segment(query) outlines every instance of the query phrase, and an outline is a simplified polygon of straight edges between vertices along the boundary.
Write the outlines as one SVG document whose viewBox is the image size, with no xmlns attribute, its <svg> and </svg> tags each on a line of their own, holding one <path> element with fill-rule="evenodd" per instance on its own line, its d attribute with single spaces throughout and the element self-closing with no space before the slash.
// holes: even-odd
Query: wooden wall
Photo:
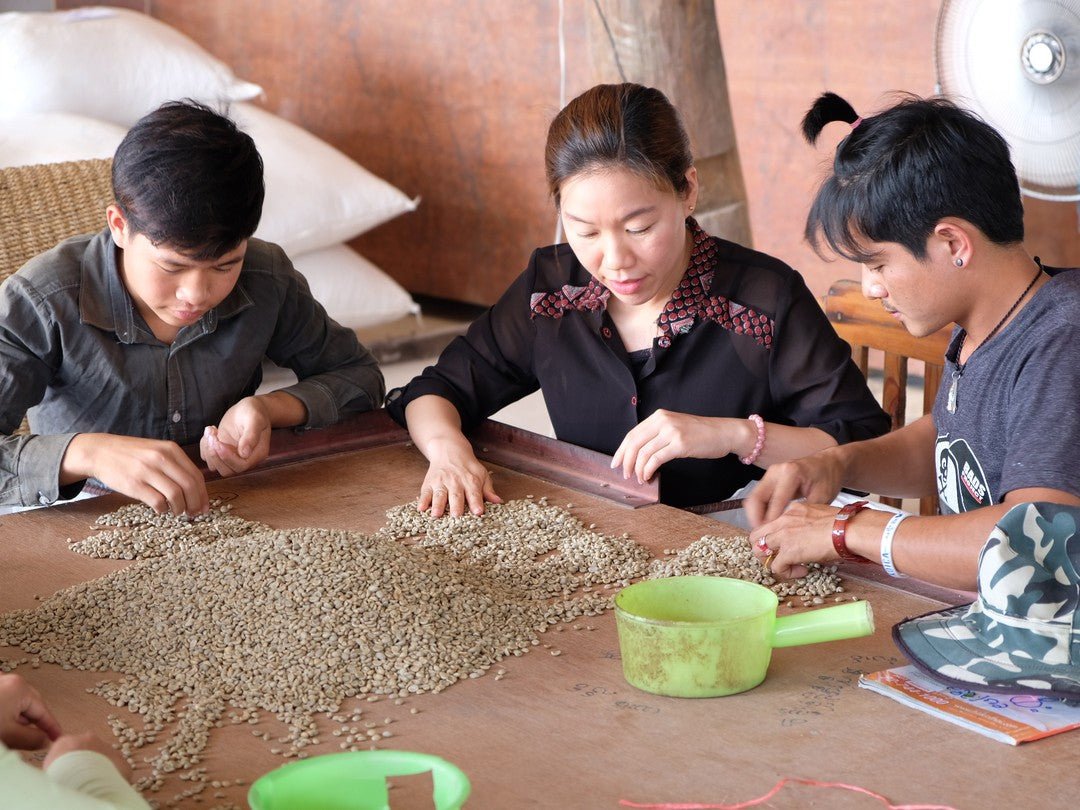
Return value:
<svg viewBox="0 0 1080 810">
<path fill-rule="evenodd" d="M 559 0 L 231 0 L 224 2 L 177 0 L 117 0 L 114 4 L 142 9 L 185 32 L 247 79 L 264 85 L 266 108 L 300 124 L 422 202 L 419 208 L 359 238 L 353 244 L 413 292 L 477 303 L 490 303 L 523 267 L 532 249 L 553 239 L 555 219 L 543 178 L 542 151 L 548 121 L 560 107 Z M 754 246 L 778 256 L 802 271 L 817 294 L 824 292 L 833 278 L 858 276 L 858 266 L 820 261 L 802 241 L 802 226 L 811 195 L 843 127 L 826 133 L 814 151 L 797 136 L 799 119 L 815 95 L 828 87 L 846 96 L 860 109 L 873 110 L 890 90 L 933 93 L 933 35 L 939 0 L 875 3 L 856 0 L 715 0 L 739 151 L 748 197 Z M 1080 239 L 1075 206 L 1028 201 L 1028 247 L 1052 264 L 1080 264 Z M 564 41 L 567 64 L 566 99 L 574 96 L 590 83 L 585 17 L 595 11 L 593 0 L 564 0 Z M 101 0 L 57 0 L 57 7 L 98 4 Z"/>
<path fill-rule="evenodd" d="M 558 0 L 501 1 L 497 0 L 230 0 L 226 2 L 144 0 L 144 10 L 187 34 L 234 69 L 238 76 L 264 86 L 263 106 L 311 131 L 412 196 L 421 197 L 420 207 L 362 236 L 352 244 L 412 292 L 478 303 L 490 303 L 525 266 L 533 248 L 554 241 L 555 217 L 543 177 L 543 145 L 549 120 L 560 108 Z M 581 0 L 566 1 L 566 50 L 571 61 L 585 59 Z M 60 0 L 57 7 L 92 3 Z"/>
<path fill-rule="evenodd" d="M 859 278 L 859 267 L 843 260 L 829 263 L 818 258 L 801 237 L 810 200 L 832 156 L 833 149 L 848 130 L 841 123 L 829 127 L 814 149 L 807 145 L 798 131 L 801 118 L 816 96 L 828 88 L 849 99 L 858 110 L 870 112 L 888 104 L 887 92 L 902 90 L 928 96 L 935 92 L 934 35 L 940 0 L 912 0 L 884 3 L 861 0 L 808 0 L 804 2 L 715 0 L 737 139 L 747 191 L 755 247 L 777 255 L 802 272 L 816 293 L 823 293 L 834 278 Z M 1025 197 L 1027 248 L 1049 264 L 1080 266 L 1080 237 L 1075 204 L 1042 202 Z"/>
</svg>

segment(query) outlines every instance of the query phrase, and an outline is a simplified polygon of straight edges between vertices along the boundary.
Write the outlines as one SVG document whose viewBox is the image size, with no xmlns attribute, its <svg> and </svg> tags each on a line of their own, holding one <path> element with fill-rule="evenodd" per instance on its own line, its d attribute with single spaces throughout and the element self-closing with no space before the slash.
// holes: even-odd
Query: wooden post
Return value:
<svg viewBox="0 0 1080 810">
<path fill-rule="evenodd" d="M 593 83 L 635 82 L 662 90 L 680 111 L 692 142 L 701 188 L 695 217 L 708 232 L 750 247 L 751 235 L 745 190 L 733 126 L 720 40 L 712 0 L 584 0 L 587 36 Z"/>
</svg>

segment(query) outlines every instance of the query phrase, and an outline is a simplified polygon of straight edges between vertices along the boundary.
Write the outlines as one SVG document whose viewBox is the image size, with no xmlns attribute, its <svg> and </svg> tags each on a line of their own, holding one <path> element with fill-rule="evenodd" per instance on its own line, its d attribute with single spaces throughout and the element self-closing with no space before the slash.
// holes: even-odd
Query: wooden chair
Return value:
<svg viewBox="0 0 1080 810">
<path fill-rule="evenodd" d="M 0 169 L 0 284 L 32 257 L 49 249 L 70 236 L 99 231 L 105 224 L 105 208 L 114 201 L 111 180 L 111 159 L 102 159 L 13 167 Z M 25 418 L 18 432 L 25 432 L 27 426 Z"/>
<path fill-rule="evenodd" d="M 922 414 L 931 410 L 941 381 L 945 355 L 952 329 L 945 328 L 932 335 L 920 338 L 914 337 L 877 302 L 864 297 L 859 281 L 839 280 L 833 284 L 822 300 L 825 312 L 838 334 L 852 346 L 853 358 L 865 376 L 868 372 L 869 350 L 883 351 L 883 374 L 882 408 L 890 415 L 893 431 L 905 424 L 907 409 L 908 362 L 913 359 L 925 363 Z M 938 500 L 935 495 L 920 499 L 920 515 L 938 514 Z M 901 499 L 881 497 L 882 503 L 899 507 Z"/>
</svg>

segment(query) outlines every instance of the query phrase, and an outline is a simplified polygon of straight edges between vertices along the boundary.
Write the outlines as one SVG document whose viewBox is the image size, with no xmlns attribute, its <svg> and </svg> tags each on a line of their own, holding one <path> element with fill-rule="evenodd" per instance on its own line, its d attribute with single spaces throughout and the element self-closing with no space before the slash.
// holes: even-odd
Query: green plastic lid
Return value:
<svg viewBox="0 0 1080 810">
<path fill-rule="evenodd" d="M 470 794 L 471 787 L 467 776 L 456 766 L 437 756 L 416 752 L 389 750 L 377 750 L 323 755 L 285 765 L 262 776 L 253 783 L 248 794 L 248 802 L 251 810 L 389 810 L 387 777 L 412 775 L 431 772 L 434 789 L 432 798 L 435 810 L 458 810 Z"/>
</svg>

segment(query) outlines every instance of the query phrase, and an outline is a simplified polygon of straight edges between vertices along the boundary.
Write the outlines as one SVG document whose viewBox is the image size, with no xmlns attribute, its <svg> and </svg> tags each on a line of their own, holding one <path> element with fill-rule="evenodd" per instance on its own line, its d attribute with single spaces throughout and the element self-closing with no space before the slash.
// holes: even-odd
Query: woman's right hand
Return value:
<svg viewBox="0 0 1080 810">
<path fill-rule="evenodd" d="M 485 502 L 502 503 L 502 499 L 495 492 L 491 473 L 476 457 L 470 444 L 462 433 L 457 437 L 446 437 L 429 441 L 424 449 L 429 461 L 429 468 L 421 488 L 418 504 L 419 511 L 431 510 L 432 517 L 439 518 L 448 512 L 452 516 L 462 516 L 466 508 L 475 515 L 483 514 Z"/>
</svg>

